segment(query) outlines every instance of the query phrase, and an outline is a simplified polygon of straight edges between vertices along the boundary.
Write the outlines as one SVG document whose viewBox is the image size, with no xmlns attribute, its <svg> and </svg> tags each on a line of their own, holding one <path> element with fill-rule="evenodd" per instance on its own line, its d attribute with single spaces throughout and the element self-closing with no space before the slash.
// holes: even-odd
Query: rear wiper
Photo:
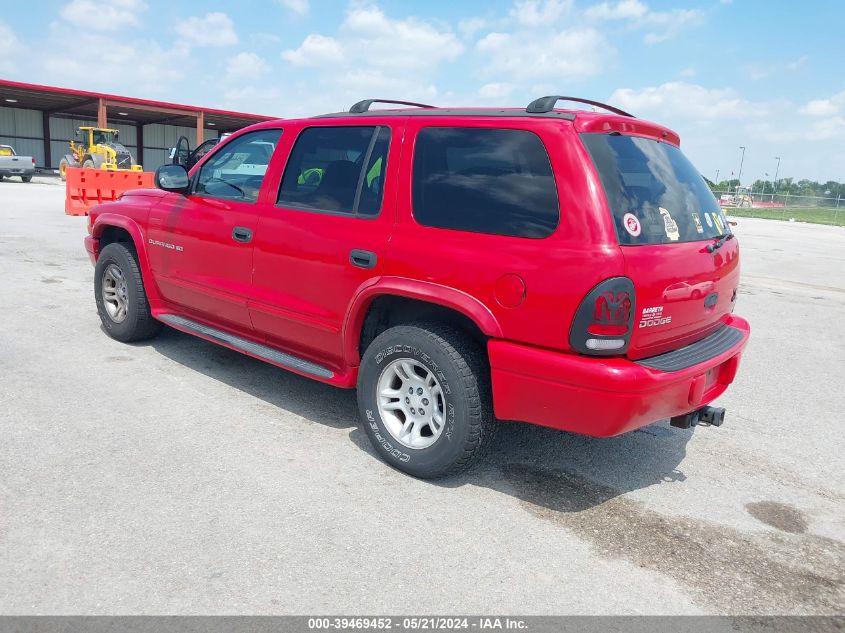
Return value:
<svg viewBox="0 0 845 633">
<path fill-rule="evenodd" d="M 727 233 L 729 234 L 722 235 L 715 243 L 709 244 L 706 248 L 709 253 L 712 253 L 723 246 L 726 242 L 735 236 L 731 233 Z"/>
</svg>

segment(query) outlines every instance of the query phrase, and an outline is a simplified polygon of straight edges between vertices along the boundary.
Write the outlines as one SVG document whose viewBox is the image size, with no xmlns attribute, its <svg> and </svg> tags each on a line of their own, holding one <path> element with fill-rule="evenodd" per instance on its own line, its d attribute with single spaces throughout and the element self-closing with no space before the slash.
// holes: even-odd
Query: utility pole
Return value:
<svg viewBox="0 0 845 633">
<path fill-rule="evenodd" d="M 746 148 L 747 147 L 743 146 L 738 147 L 742 150 L 741 161 L 739 169 L 738 179 L 739 181 L 739 186 L 741 186 L 741 178 L 744 160 L 744 157 Z"/>
<path fill-rule="evenodd" d="M 777 161 L 777 163 L 774 181 L 774 186 L 772 196 L 772 202 L 774 202 L 774 196 L 777 190 L 778 182 L 777 180 L 778 176 L 781 157 L 774 157 Z"/>
</svg>

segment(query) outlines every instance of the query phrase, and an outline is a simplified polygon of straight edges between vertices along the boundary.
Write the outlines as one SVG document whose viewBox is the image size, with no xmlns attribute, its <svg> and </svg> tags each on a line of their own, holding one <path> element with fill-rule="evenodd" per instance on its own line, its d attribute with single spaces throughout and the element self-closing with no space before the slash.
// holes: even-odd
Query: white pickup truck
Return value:
<svg viewBox="0 0 845 633">
<path fill-rule="evenodd" d="M 0 145 L 0 180 L 5 177 L 19 176 L 24 183 L 30 182 L 36 173 L 35 164 L 35 159 L 30 156 L 18 156 L 13 148 L 8 145 Z"/>
</svg>

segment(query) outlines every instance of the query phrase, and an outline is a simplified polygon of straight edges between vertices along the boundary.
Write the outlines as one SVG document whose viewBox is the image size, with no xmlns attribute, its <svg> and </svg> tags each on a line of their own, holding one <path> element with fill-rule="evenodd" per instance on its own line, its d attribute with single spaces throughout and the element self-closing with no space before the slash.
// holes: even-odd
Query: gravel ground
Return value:
<svg viewBox="0 0 845 633">
<path fill-rule="evenodd" d="M 86 219 L 63 216 L 63 188 L 51 184 L 0 182 L 0 376 L 0 614 L 394 613 L 631 614 L 843 614 L 845 567 L 845 452 L 839 431 L 845 404 L 845 229 L 741 218 L 735 229 L 743 248 L 743 278 L 737 311 L 752 322 L 753 334 L 736 383 L 718 403 L 729 411 L 725 427 L 682 431 L 663 422 L 623 437 L 598 440 L 520 424 L 505 424 L 488 459 L 461 477 L 439 482 L 420 482 L 394 471 L 377 459 L 357 424 L 353 392 L 336 390 L 172 330 L 148 343 L 125 346 L 102 333 L 93 301 L 92 268 L 82 246 Z"/>
</svg>

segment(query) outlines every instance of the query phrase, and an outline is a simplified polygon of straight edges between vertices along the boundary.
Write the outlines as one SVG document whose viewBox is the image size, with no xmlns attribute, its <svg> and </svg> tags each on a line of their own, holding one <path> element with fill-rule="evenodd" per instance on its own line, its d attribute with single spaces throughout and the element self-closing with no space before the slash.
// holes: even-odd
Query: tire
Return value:
<svg viewBox="0 0 845 633">
<path fill-rule="evenodd" d="M 87 159 L 82 163 L 82 168 L 91 169 L 96 168 L 92 159 Z"/>
<path fill-rule="evenodd" d="M 21 179 L 23 183 L 30 183 L 33 177 L 31 176 L 21 176 Z"/>
<path fill-rule="evenodd" d="M 126 244 L 116 242 L 107 245 L 100 253 L 95 269 L 95 298 L 98 312 L 104 329 L 110 337 L 123 342 L 139 341 L 151 338 L 157 335 L 164 326 L 152 317 L 135 253 Z M 121 277 L 123 281 L 122 286 L 117 282 Z M 116 310 L 122 305 L 124 312 Z M 107 302 L 107 297 L 115 299 Z"/>
<path fill-rule="evenodd" d="M 391 466 L 412 476 L 428 479 L 458 474 L 470 466 L 492 438 L 496 425 L 493 417 L 488 363 L 483 350 L 472 340 L 454 328 L 436 323 L 423 322 L 393 327 L 377 336 L 364 353 L 359 371 L 357 397 L 362 424 L 378 455 Z M 409 413 L 419 411 L 423 406 L 433 408 L 418 418 L 420 427 Z M 416 375 L 405 381 L 400 374 L 409 375 L 402 363 L 410 365 Z M 427 388 L 423 393 L 405 394 L 406 388 L 418 391 L 420 383 Z M 426 378 L 433 377 L 437 385 L 428 390 Z M 439 432 L 433 416 L 438 410 L 440 414 Z M 401 436 L 411 420 L 410 432 Z M 383 389 L 390 397 L 379 396 Z"/>
</svg>

